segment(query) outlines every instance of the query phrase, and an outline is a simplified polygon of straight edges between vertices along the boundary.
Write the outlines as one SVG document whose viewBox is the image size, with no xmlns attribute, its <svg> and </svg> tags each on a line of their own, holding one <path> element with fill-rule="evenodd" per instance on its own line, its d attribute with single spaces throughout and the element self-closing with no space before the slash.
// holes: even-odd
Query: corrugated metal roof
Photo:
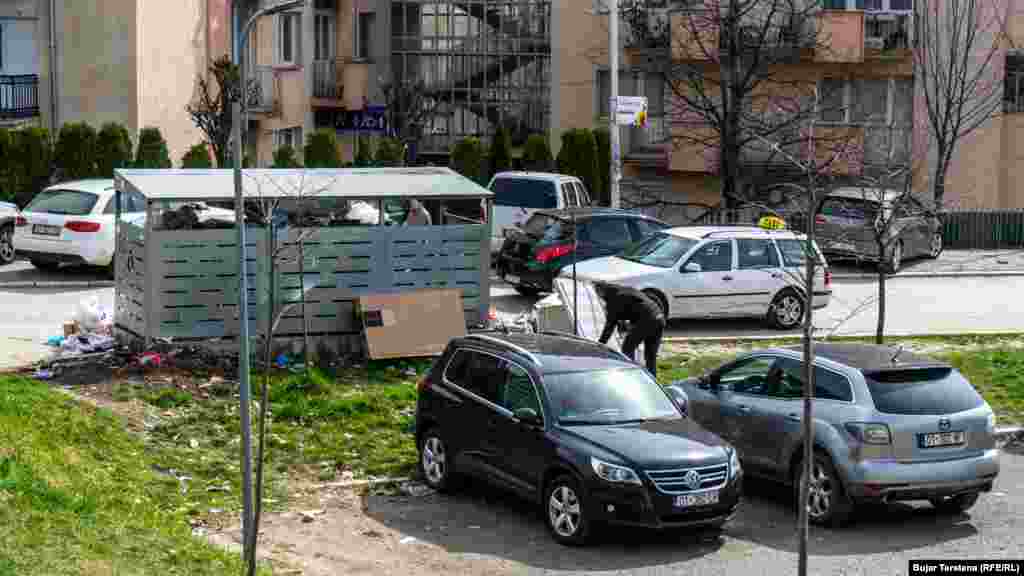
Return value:
<svg viewBox="0 0 1024 576">
<path fill-rule="evenodd" d="M 446 199 L 489 198 L 493 193 L 469 179 L 446 167 L 410 167 L 405 168 L 299 169 L 244 169 L 242 176 L 243 191 L 246 198 L 292 198 L 300 196 L 327 198 L 371 199 L 410 197 L 417 198 Z M 131 187 L 151 200 L 234 200 L 234 177 L 231 169 L 118 169 L 114 177 L 119 189 Z"/>
</svg>

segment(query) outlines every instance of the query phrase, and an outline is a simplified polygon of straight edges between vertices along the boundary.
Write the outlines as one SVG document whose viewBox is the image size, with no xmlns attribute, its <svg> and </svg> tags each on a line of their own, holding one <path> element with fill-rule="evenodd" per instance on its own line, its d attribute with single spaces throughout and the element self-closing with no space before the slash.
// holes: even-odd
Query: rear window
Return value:
<svg viewBox="0 0 1024 576">
<path fill-rule="evenodd" d="M 681 257 L 697 244 L 697 240 L 677 236 L 665 233 L 657 233 L 639 242 L 632 245 L 618 255 L 620 258 L 656 267 L 669 268 L 675 265 Z"/>
<path fill-rule="evenodd" d="M 786 267 L 791 267 L 804 266 L 806 262 L 806 254 L 809 252 L 807 239 L 775 239 L 782 255 Z M 818 255 L 818 263 L 825 266 L 825 261 L 815 243 L 814 248 Z"/>
<path fill-rule="evenodd" d="M 94 193 L 72 190 L 58 190 L 44 190 L 37 195 L 26 208 L 25 212 L 32 212 L 80 216 L 89 214 L 97 203 L 99 197 Z"/>
<path fill-rule="evenodd" d="M 539 238 L 546 240 L 553 240 L 570 237 L 572 233 L 572 226 L 571 222 L 566 222 L 546 214 L 534 213 L 523 226 L 523 230 L 532 237 Z"/>
<path fill-rule="evenodd" d="M 895 370 L 865 373 L 865 379 L 877 410 L 882 413 L 908 415 L 935 415 L 956 413 L 977 408 L 983 404 L 984 400 L 960 372 L 949 368 Z"/>
<path fill-rule="evenodd" d="M 495 205 L 502 206 L 541 209 L 550 209 L 557 208 L 557 191 L 554 183 L 535 179 L 513 178 L 499 178 L 494 180 L 491 186 L 491 190 L 495 195 Z"/>
<path fill-rule="evenodd" d="M 873 221 L 878 211 L 878 204 L 868 199 L 831 197 L 826 199 L 822 204 L 821 213 L 826 216 L 868 221 L 869 220 Z"/>
</svg>

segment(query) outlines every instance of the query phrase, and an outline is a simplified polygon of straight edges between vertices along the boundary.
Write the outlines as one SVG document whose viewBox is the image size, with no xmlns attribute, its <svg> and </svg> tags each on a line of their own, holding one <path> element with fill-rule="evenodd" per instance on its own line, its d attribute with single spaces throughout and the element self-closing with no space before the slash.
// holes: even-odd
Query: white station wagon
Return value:
<svg viewBox="0 0 1024 576">
<path fill-rule="evenodd" d="M 590 260 L 576 265 L 577 279 L 633 287 L 655 297 L 665 311 L 667 318 L 708 318 L 763 317 L 777 328 L 789 330 L 801 325 L 805 313 L 806 293 L 805 289 L 807 242 L 804 235 L 785 230 L 767 230 L 762 228 L 728 226 L 724 227 L 679 227 L 661 231 L 630 247 L 618 255 Z M 827 307 L 831 296 L 831 274 L 824 258 L 815 244 L 819 263 L 812 291 L 812 304 L 815 309 Z M 563 268 L 561 276 L 571 276 L 571 269 Z"/>
</svg>

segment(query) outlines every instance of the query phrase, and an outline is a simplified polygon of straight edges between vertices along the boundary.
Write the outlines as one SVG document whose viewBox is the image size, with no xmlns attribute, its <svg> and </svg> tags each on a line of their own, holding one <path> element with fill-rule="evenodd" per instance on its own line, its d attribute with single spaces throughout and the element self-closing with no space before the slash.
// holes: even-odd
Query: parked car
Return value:
<svg viewBox="0 0 1024 576">
<path fill-rule="evenodd" d="M 498 254 L 504 243 L 506 229 L 522 225 L 536 210 L 545 210 L 575 208 L 592 205 L 588 190 L 578 178 L 564 174 L 535 172 L 501 172 L 494 175 L 487 187 L 494 193 L 491 248 L 492 254 Z"/>
<path fill-rule="evenodd" d="M 647 371 L 618 352 L 587 339 L 554 333 L 485 332 L 454 339 L 418 385 L 416 432 L 420 471 L 427 485 L 440 491 L 454 490 L 463 478 L 471 476 L 513 492 L 541 507 L 554 540 L 567 545 L 583 544 L 597 524 L 617 524 L 663 528 L 691 526 L 720 527 L 733 516 L 742 495 L 742 473 L 735 449 L 685 415 L 686 405 L 678 402 Z"/>
<path fill-rule="evenodd" d="M 17 218 L 14 239 L 14 246 L 17 256 L 28 260 L 38 269 L 53 270 L 64 264 L 104 267 L 112 272 L 115 247 L 115 187 L 112 179 L 96 179 L 61 183 L 47 188 L 38 193 Z M 132 193 L 123 196 L 125 204 L 121 209 L 125 217 L 145 217 L 145 200 L 140 194 Z"/>
<path fill-rule="evenodd" d="M 764 317 L 779 329 L 793 329 L 801 324 L 807 300 L 804 285 L 806 256 L 809 252 L 806 236 L 791 231 L 732 226 L 713 227 L 678 227 L 660 231 L 615 256 L 594 259 L 576 266 L 577 278 L 594 282 L 630 286 L 647 293 L 660 303 L 668 319 L 686 318 Z M 815 309 L 827 307 L 831 296 L 831 274 L 825 259 L 814 244 L 820 266 L 816 270 L 811 302 Z"/>
<path fill-rule="evenodd" d="M 17 218 L 19 212 L 18 208 L 15 204 L 6 202 L 0 202 L 0 265 L 5 265 L 14 261 L 15 257 L 15 253 L 13 243 L 14 231 Z"/>
<path fill-rule="evenodd" d="M 847 258 L 879 263 L 891 274 L 899 271 L 905 259 L 918 257 L 937 258 L 943 250 L 942 225 L 937 217 L 915 208 L 918 204 L 912 199 L 903 197 L 904 192 L 896 190 L 841 188 L 832 192 L 825 198 L 820 212 L 815 219 L 815 234 L 825 254 L 831 259 Z M 879 218 L 892 219 L 890 228 L 884 240 L 890 247 L 886 253 L 880 254 L 876 238 L 876 223 Z"/>
<path fill-rule="evenodd" d="M 521 293 L 532 296 L 540 292 L 551 292 L 553 280 L 563 267 L 570 266 L 574 259 L 577 263 L 592 259 L 616 254 L 653 233 L 669 228 L 669 224 L 635 212 L 606 208 L 577 208 L 562 210 L 545 210 L 534 213 L 521 228 L 506 228 L 506 239 L 496 259 L 498 274 Z M 573 236 L 573 221 L 576 227 L 576 245 Z"/>
<path fill-rule="evenodd" d="M 810 484 L 809 519 L 816 524 L 838 526 L 847 521 L 856 504 L 927 500 L 940 509 L 962 512 L 974 505 L 980 493 L 990 491 L 1000 469 L 994 435 L 995 417 L 991 408 L 961 373 L 951 365 L 887 346 L 844 343 L 815 344 L 814 377 L 814 459 Z M 799 486 L 804 442 L 802 420 L 803 355 L 799 346 L 752 351 L 702 376 L 677 383 L 686 394 L 691 418 L 736 446 L 744 469 L 756 476 Z"/>
</svg>

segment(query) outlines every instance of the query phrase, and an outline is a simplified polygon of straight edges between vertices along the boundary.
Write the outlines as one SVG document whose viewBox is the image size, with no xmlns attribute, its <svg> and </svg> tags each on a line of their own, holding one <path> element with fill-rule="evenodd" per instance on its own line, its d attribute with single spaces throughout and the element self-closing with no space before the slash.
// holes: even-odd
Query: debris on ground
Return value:
<svg viewBox="0 0 1024 576">
<path fill-rule="evenodd" d="M 310 523 L 315 521 L 317 517 L 322 515 L 326 512 L 321 509 L 316 510 L 304 511 L 298 512 L 301 518 L 303 523 Z"/>
<path fill-rule="evenodd" d="M 421 483 L 412 481 L 404 483 L 399 486 L 399 491 L 407 496 L 419 498 L 435 493 L 433 489 Z"/>
</svg>

